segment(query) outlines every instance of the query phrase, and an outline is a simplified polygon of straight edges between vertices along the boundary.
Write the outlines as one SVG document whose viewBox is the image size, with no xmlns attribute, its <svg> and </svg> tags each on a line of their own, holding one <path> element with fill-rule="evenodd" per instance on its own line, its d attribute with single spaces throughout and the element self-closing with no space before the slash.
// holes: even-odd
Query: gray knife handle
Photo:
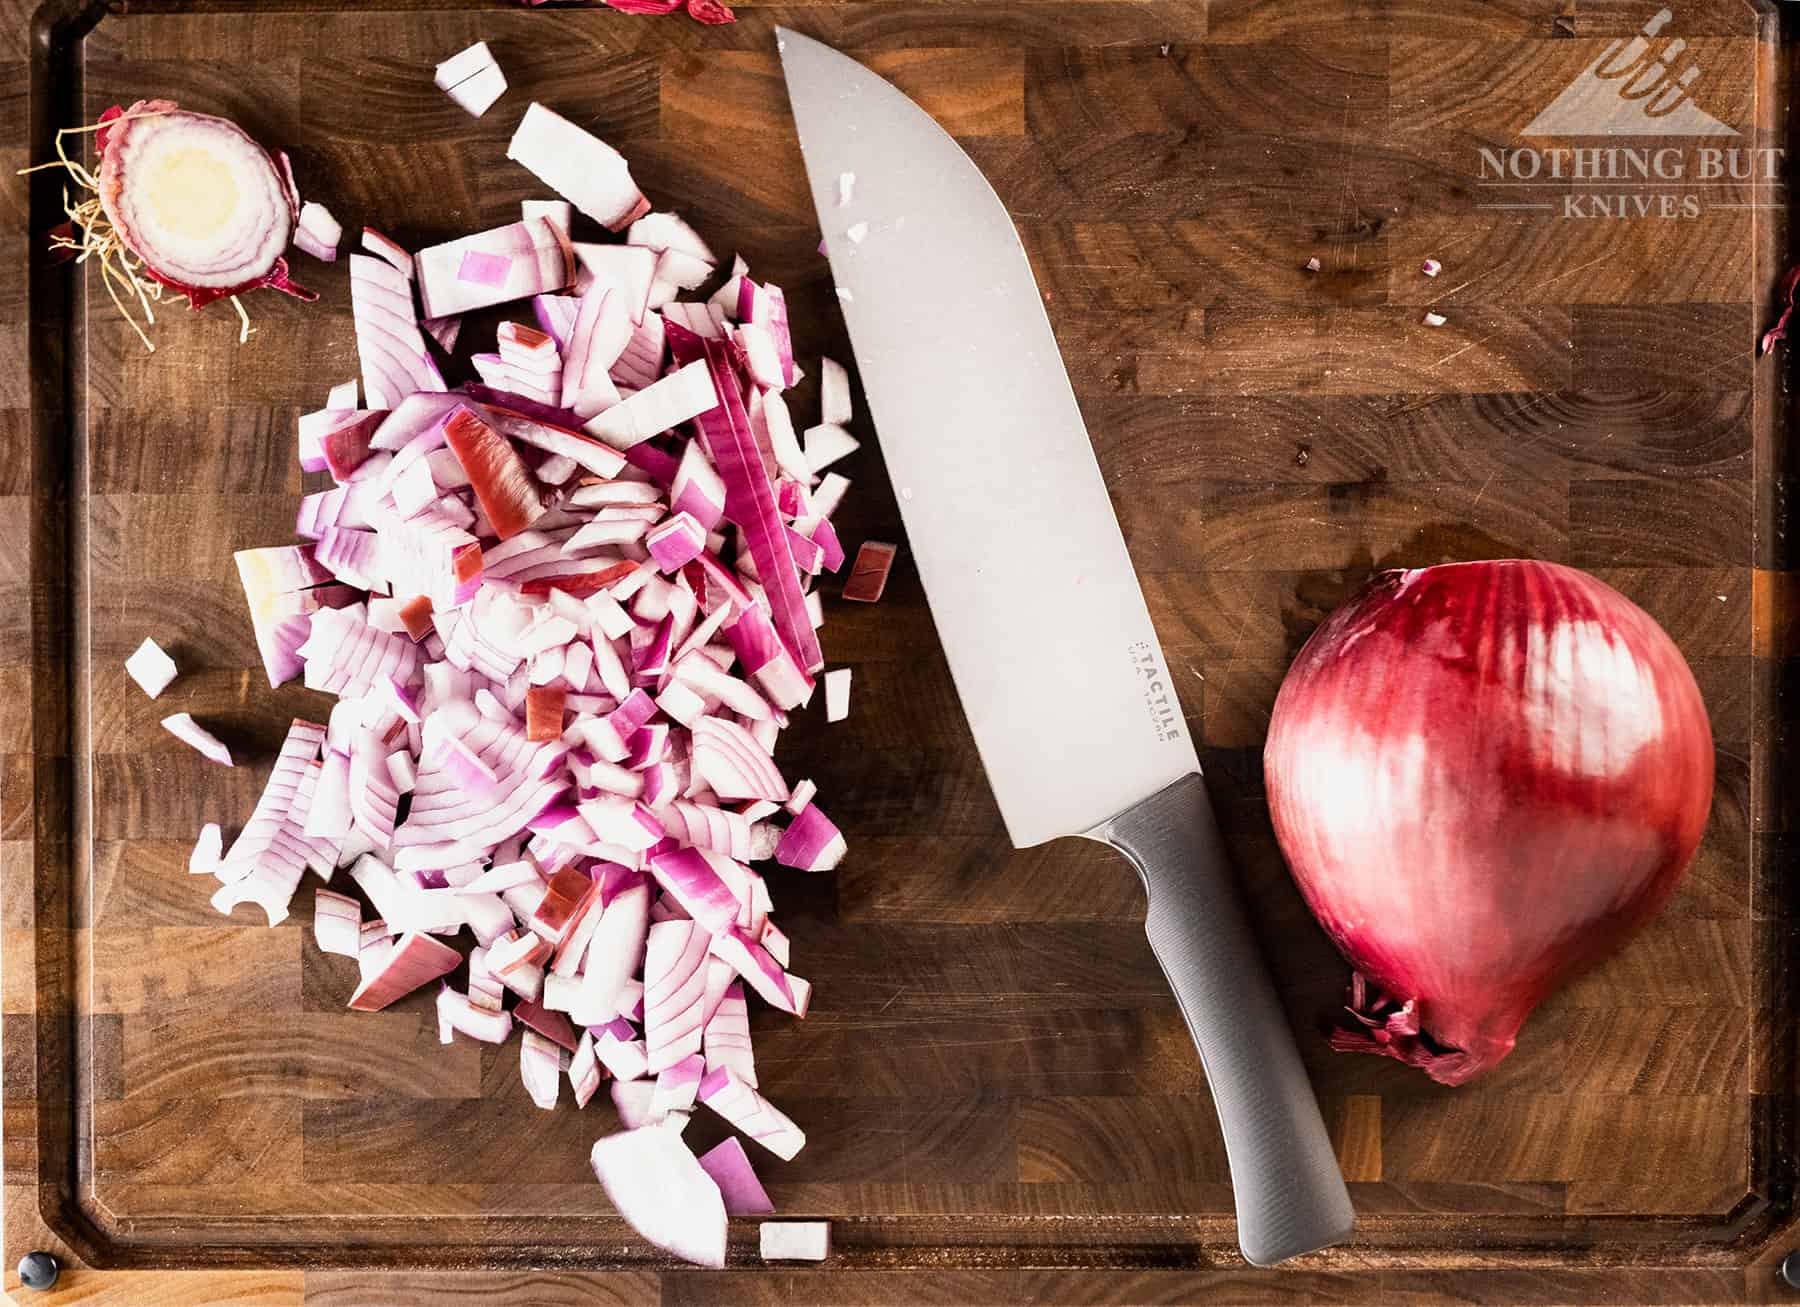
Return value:
<svg viewBox="0 0 1800 1307">
<path fill-rule="evenodd" d="M 1122 850 L 1138 866 L 1148 893 L 1147 935 L 1199 1050 L 1221 1126 L 1234 1187 L 1240 1248 L 1248 1261 L 1262 1267 L 1348 1239 L 1355 1216 L 1331 1143 L 1280 1002 L 1244 912 L 1201 775 L 1189 774 L 1090 833 Z"/>
</svg>

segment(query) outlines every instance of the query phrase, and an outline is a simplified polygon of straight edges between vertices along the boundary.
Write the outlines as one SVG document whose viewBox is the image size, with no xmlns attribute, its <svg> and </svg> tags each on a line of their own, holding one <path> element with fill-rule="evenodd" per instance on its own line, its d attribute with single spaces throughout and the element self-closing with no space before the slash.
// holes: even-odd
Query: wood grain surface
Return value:
<svg viewBox="0 0 1800 1307">
<path fill-rule="evenodd" d="M 0 0 L 0 921 L 7 1287 L 22 1301 L 158 1304 L 1018 1302 L 1727 1303 L 1783 1301 L 1772 1267 L 1792 1244 L 1795 1162 L 1793 735 L 1800 573 L 1789 541 L 1786 360 L 1753 357 L 1787 247 L 1786 186 L 1706 189 L 1693 220 L 1563 218 L 1563 186 L 1522 193 L 1552 209 L 1504 209 L 1479 183 L 1479 149 L 1503 147 L 1613 40 L 1634 33 L 1659 6 L 1622 0 L 847 0 L 739 7 L 736 25 L 448 1 L 132 3 L 54 41 L 31 0 Z M 790 774 L 815 776 L 853 851 L 837 874 L 772 881 L 797 968 L 818 986 L 808 1020 L 755 1015 L 763 1089 L 809 1132 L 798 1159 L 762 1168 L 782 1214 L 833 1219 L 838 1270 L 757 1269 L 749 1224 L 719 1276 L 667 1268 L 613 1218 L 584 1160 L 612 1110 L 536 1112 L 518 1084 L 514 1051 L 439 1045 L 427 1000 L 347 1014 L 355 966 L 314 946 L 309 877 L 283 927 L 216 915 L 184 866 L 198 824 L 245 819 L 288 718 L 326 700 L 262 679 L 230 552 L 287 539 L 299 493 L 293 419 L 357 371 L 344 266 L 295 260 L 318 305 L 252 296 L 256 335 L 240 348 L 230 310 L 163 312 L 149 357 L 92 284 L 28 257 L 56 190 L 12 176 L 62 126 L 149 94 L 227 115 L 293 156 L 303 193 L 414 246 L 512 218 L 541 188 L 502 156 L 523 104 L 540 98 L 622 148 L 645 192 L 788 289 L 801 357 L 848 356 L 772 46 L 779 22 L 858 54 L 933 111 L 995 183 L 1028 248 L 1229 837 L 1362 1219 L 1356 1243 L 1265 1274 L 1237 1260 L 1224 1152 L 1196 1055 L 1142 934 L 1143 892 L 1117 856 L 1086 844 L 1009 848 L 905 552 L 879 606 L 827 602 L 826 657 L 856 670 L 850 720 L 793 731 Z M 1586 566 L 1656 615 L 1695 666 L 1718 737 L 1718 795 L 1696 866 L 1662 917 L 1622 953 L 1549 1000 L 1490 1077 L 1452 1093 L 1391 1062 L 1334 1056 L 1312 1032 L 1346 977 L 1282 868 L 1262 803 L 1260 746 L 1284 667 L 1317 623 L 1375 569 L 1520 554 Z M 1787 142 L 1790 59 L 1772 3 L 1687 0 L 1669 26 L 1701 70 L 1693 98 L 1758 148 Z M 431 87 L 432 64 L 485 38 L 514 89 L 474 121 Z M 843 539 L 904 538 L 865 413 Z M 121 661 L 147 634 L 171 650 L 185 674 L 154 704 L 125 679 Z M 214 726 L 246 765 L 211 768 L 158 727 L 180 709 Z M 54 1296 L 20 1291 L 10 1266 L 32 1247 L 56 1248 L 73 1267 Z"/>
</svg>

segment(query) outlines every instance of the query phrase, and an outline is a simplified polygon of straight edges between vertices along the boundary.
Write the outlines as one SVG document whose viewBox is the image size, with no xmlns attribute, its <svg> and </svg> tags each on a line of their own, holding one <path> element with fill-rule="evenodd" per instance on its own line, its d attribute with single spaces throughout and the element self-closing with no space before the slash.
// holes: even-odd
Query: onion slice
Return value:
<svg viewBox="0 0 1800 1307">
<path fill-rule="evenodd" d="M 698 1158 L 699 1164 L 718 1185 L 728 1216 L 752 1216 L 772 1214 L 775 1209 L 753 1168 L 740 1140 L 734 1136 L 728 1138 Z"/>
<path fill-rule="evenodd" d="M 172 734 L 195 749 L 210 761 L 228 767 L 234 766 L 228 747 L 200 725 L 188 713 L 177 713 L 162 719 L 161 725 Z"/>
<path fill-rule="evenodd" d="M 595 1175 L 622 1217 L 643 1237 L 656 1246 L 693 1263 L 718 1268 L 725 1264 L 727 1214 L 718 1186 L 698 1162 L 676 1131 L 657 1126 L 646 1126 L 597 1140 L 589 1156 Z"/>
<path fill-rule="evenodd" d="M 147 275 L 186 296 L 193 308 L 266 285 L 309 300 L 317 297 L 290 282 L 282 252 L 290 245 L 300 206 L 276 160 L 237 125 L 224 118 L 182 110 L 171 100 L 139 101 L 113 120 L 105 135 L 97 177 L 99 200 L 118 238 L 142 259 Z"/>
</svg>

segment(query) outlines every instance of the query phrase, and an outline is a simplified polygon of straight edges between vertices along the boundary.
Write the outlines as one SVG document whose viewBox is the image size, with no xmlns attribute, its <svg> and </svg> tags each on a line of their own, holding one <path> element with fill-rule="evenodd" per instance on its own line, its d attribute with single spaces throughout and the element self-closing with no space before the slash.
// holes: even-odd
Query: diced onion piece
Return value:
<svg viewBox="0 0 1800 1307">
<path fill-rule="evenodd" d="M 782 865 L 808 871 L 822 871 L 834 869 L 845 854 L 847 846 L 839 830 L 813 803 L 809 803 L 797 814 L 784 833 L 775 850 L 775 860 Z"/>
<path fill-rule="evenodd" d="M 805 458 L 809 471 L 816 474 L 832 463 L 855 452 L 860 446 L 860 442 L 841 426 L 822 424 L 807 429 L 803 438 Z"/>
<path fill-rule="evenodd" d="M 753 1168 L 740 1140 L 733 1135 L 698 1158 L 699 1163 L 719 1188 L 728 1216 L 754 1216 L 772 1214 L 775 1209 Z"/>
<path fill-rule="evenodd" d="M 806 1141 L 803 1131 L 728 1067 L 722 1067 L 707 1074 L 699 1086 L 698 1099 L 744 1134 L 784 1160 L 791 1160 L 803 1148 Z"/>
<path fill-rule="evenodd" d="M 176 677 L 178 670 L 174 661 L 148 636 L 124 664 L 127 672 L 150 699 L 156 699 Z"/>
<path fill-rule="evenodd" d="M 647 1070 L 655 1075 L 701 1049 L 701 1017 L 708 944 L 708 933 L 695 922 L 670 920 L 650 926 L 645 967 Z"/>
<path fill-rule="evenodd" d="M 822 1221 L 761 1222 L 759 1226 L 760 1256 L 763 1261 L 824 1261 L 830 1256 L 830 1223 Z"/>
<path fill-rule="evenodd" d="M 828 722 L 838 722 L 848 717 L 852 676 L 852 668 L 838 668 L 826 672 L 823 678 Z"/>
<path fill-rule="evenodd" d="M 656 1081 L 656 1092 L 652 1102 L 652 1111 L 660 1114 L 691 1109 L 695 1103 L 698 1087 L 704 1075 L 704 1059 L 697 1051 L 659 1072 Z"/>
<path fill-rule="evenodd" d="M 636 1037 L 636 1033 L 630 1023 L 622 1018 L 616 1018 L 599 1027 L 599 1032 L 595 1037 L 595 1056 L 619 1082 L 636 1081 L 646 1075 L 648 1064 L 646 1043 Z"/>
<path fill-rule="evenodd" d="M 682 367 L 604 411 L 584 424 L 583 430 L 618 450 L 628 450 L 717 406 L 719 400 L 713 377 L 706 363 L 697 360 Z"/>
<path fill-rule="evenodd" d="M 552 1041 L 532 1028 L 523 1032 L 520 1060 L 521 1079 L 536 1106 L 545 1110 L 552 1110 L 556 1107 L 567 1054 Z"/>
<path fill-rule="evenodd" d="M 618 475 L 626 461 L 618 451 L 584 434 L 498 407 L 489 406 L 487 410 L 492 425 L 505 436 L 553 455 L 567 457 L 590 474 L 608 478 Z"/>
<path fill-rule="evenodd" d="M 362 249 L 386 261 L 410 281 L 413 276 L 413 266 L 411 254 L 390 238 L 380 232 L 366 226 L 362 229 L 361 240 Z M 347 404 L 341 407 L 355 407 L 355 394 L 352 390 Z M 328 401 L 327 407 L 337 407 L 333 402 Z"/>
<path fill-rule="evenodd" d="M 473 116 L 480 117 L 507 89 L 505 78 L 484 42 L 478 42 L 436 66 L 435 84 L 447 93 L 451 99 Z"/>
<path fill-rule="evenodd" d="M 360 952 L 361 922 L 361 907 L 355 898 L 320 889 L 315 894 L 314 939 L 320 951 L 355 958 Z"/>
<path fill-rule="evenodd" d="M 413 392 L 441 392 L 446 388 L 439 370 L 426 349 L 413 306 L 411 284 L 395 266 L 376 257 L 354 254 L 349 257 L 352 305 L 365 399 L 372 409 L 392 409 Z"/>
<path fill-rule="evenodd" d="M 427 317 L 438 318 L 565 288 L 574 280 L 573 253 L 562 230 L 546 219 L 533 219 L 495 228 L 418 251 L 413 259 L 422 308 Z"/>
<path fill-rule="evenodd" d="M 465 995 L 444 986 L 436 998 L 441 1037 L 445 1028 L 485 1043 L 501 1044 L 509 1037 L 513 1027 L 513 1016 L 498 1008 L 476 1003 L 472 994 Z"/>
<path fill-rule="evenodd" d="M 877 541 L 865 541 L 860 547 L 842 592 L 843 598 L 860 602 L 876 603 L 882 596 L 898 548 L 894 545 Z"/>
<path fill-rule="evenodd" d="M 699 441 L 690 441 L 684 450 L 670 489 L 671 509 L 690 515 L 702 529 L 702 547 L 704 547 L 704 533 L 717 529 L 724 516 L 727 491 L 724 481 Z"/>
<path fill-rule="evenodd" d="M 848 479 L 837 473 L 831 472 L 824 475 L 818 486 L 811 491 L 810 498 L 811 513 L 820 518 L 829 518 L 836 511 L 851 483 Z"/>
<path fill-rule="evenodd" d="M 646 323 L 651 286 L 655 277 L 657 258 L 655 251 L 634 246 L 576 243 L 574 249 L 583 274 L 589 279 L 603 281 L 619 289 L 623 296 L 623 303 L 633 324 L 641 326 Z"/>
<path fill-rule="evenodd" d="M 594 1039 L 591 1032 L 584 1031 L 570 1060 L 567 1072 L 577 1108 L 585 1108 L 597 1090 L 603 1074 L 594 1052 Z"/>
<path fill-rule="evenodd" d="M 509 442 L 467 405 L 458 407 L 443 424 L 443 434 L 468 476 L 481 507 L 500 539 L 504 540 L 521 532 L 541 515 L 545 507 L 527 468 Z"/>
<path fill-rule="evenodd" d="M 699 556 L 705 547 L 706 530 L 690 513 L 679 511 L 649 531 L 643 539 L 652 560 L 664 574 L 672 574 Z"/>
<path fill-rule="evenodd" d="M 228 747 L 200 725 L 188 713 L 177 713 L 162 719 L 161 725 L 177 738 L 194 748 L 210 761 L 227 767 L 234 766 Z"/>
<path fill-rule="evenodd" d="M 594 1144 L 590 1157 L 595 1174 L 621 1216 L 650 1243 L 690 1262 L 717 1268 L 725 1264 L 727 1216 L 719 1188 L 697 1161 L 676 1130 L 653 1125 L 602 1138 Z"/>
<path fill-rule="evenodd" d="M 506 157 L 517 162 L 591 218 L 614 231 L 621 230 L 648 211 L 649 205 L 632 181 L 626 160 L 608 145 L 535 101 L 529 106 L 509 144 Z"/>
<path fill-rule="evenodd" d="M 342 236 L 342 226 L 324 205 L 314 201 L 309 201 L 301 206 L 296 228 L 296 245 L 300 235 L 304 234 L 318 247 L 325 251 L 320 257 L 327 261 L 335 261 L 338 245 Z"/>
<path fill-rule="evenodd" d="M 189 874 L 215 874 L 222 859 L 222 832 L 218 823 L 209 822 L 203 825 L 189 858 L 188 869 Z"/>
<path fill-rule="evenodd" d="M 563 732 L 564 704 L 566 689 L 561 686 L 535 686 L 527 694 L 527 738 L 534 741 L 548 741 L 560 738 Z"/>
<path fill-rule="evenodd" d="M 447 974 L 461 964 L 462 958 L 456 951 L 427 934 L 409 933 L 400 938 L 387 958 L 359 984 L 349 1001 L 349 1008 L 362 1011 L 378 1011 L 433 980 Z"/>
<path fill-rule="evenodd" d="M 743 1081 L 753 1087 L 757 1086 L 748 1021 L 747 1005 L 741 980 L 735 980 L 726 987 L 716 1009 L 704 1027 L 702 1044 L 708 1073 L 727 1066 Z"/>
<path fill-rule="evenodd" d="M 734 926 L 715 933 L 709 947 L 714 954 L 728 962 L 770 1005 L 793 1015 L 804 1017 L 810 1002 L 811 984 L 800 977 L 787 974 L 762 945 Z"/>
<path fill-rule="evenodd" d="M 841 426 L 851 420 L 853 412 L 848 376 L 843 366 L 827 356 L 821 359 L 820 392 L 821 423 Z"/>
</svg>

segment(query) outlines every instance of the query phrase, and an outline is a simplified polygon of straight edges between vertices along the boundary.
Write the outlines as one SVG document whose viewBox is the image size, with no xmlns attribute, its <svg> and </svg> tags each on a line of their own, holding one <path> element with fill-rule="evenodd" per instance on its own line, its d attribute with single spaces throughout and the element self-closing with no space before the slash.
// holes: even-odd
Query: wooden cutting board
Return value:
<svg viewBox="0 0 1800 1307">
<path fill-rule="evenodd" d="M 1789 694 L 1793 637 L 1784 358 L 1754 359 L 1786 248 L 1785 184 L 1706 177 L 1704 149 L 1766 151 L 1788 138 L 1788 67 L 1773 4 L 1691 0 L 1657 34 L 1698 71 L 1660 136 L 1532 136 L 1645 112 L 1617 88 L 1665 76 L 1625 45 L 1656 7 L 1618 2 L 1022 0 L 980 5 L 888 0 L 741 8 L 737 25 L 488 5 L 144 3 L 27 38 L 29 0 L 1 1 L 4 144 L 0 508 L 5 1260 L 49 1246 L 75 1267 L 63 1289 L 122 1301 L 569 1302 L 590 1291 L 666 1301 L 1091 1298 L 1742 1302 L 1778 1297 L 1772 1266 L 1792 1244 L 1795 1149 Z M 622 148 L 646 192 L 789 290 L 802 358 L 848 358 L 771 44 L 781 22 L 863 57 L 932 110 L 985 170 L 1020 224 L 1362 1221 L 1356 1243 L 1261 1276 L 1236 1259 L 1226 1161 L 1198 1062 L 1141 932 L 1142 890 L 1115 855 L 1080 843 L 1009 849 L 905 554 L 880 606 L 828 601 L 827 657 L 856 671 L 850 720 L 801 724 L 783 764 L 817 780 L 853 851 L 836 875 L 774 877 L 779 917 L 819 998 L 805 1023 L 757 1015 L 763 1087 L 810 1135 L 800 1157 L 762 1168 L 782 1214 L 832 1219 L 839 1271 L 760 1272 L 747 1225 L 724 1278 L 662 1269 L 611 1215 L 585 1160 L 611 1109 L 534 1111 L 517 1082 L 516 1050 L 439 1044 L 425 997 L 372 1016 L 343 1011 L 355 967 L 314 947 L 310 879 L 281 928 L 215 915 L 183 864 L 201 822 L 242 823 L 289 716 L 324 712 L 323 697 L 262 681 L 230 552 L 287 540 L 299 493 L 293 420 L 356 369 L 344 266 L 295 260 L 318 305 L 252 296 L 256 335 L 239 347 L 230 310 L 161 313 L 153 357 L 121 325 L 97 283 L 28 260 L 22 163 L 46 156 L 51 130 L 150 94 L 229 115 L 292 155 L 305 194 L 414 246 L 508 220 L 541 188 L 502 155 L 523 104 L 539 97 Z M 1590 568 L 1661 619 L 1695 667 L 1718 737 L 1718 791 L 1705 844 L 1678 898 L 1627 950 L 1544 1005 L 1511 1058 L 1482 1082 L 1451 1092 L 1392 1062 L 1333 1056 L 1313 1032 L 1346 978 L 1281 868 L 1261 799 L 1260 745 L 1283 669 L 1314 626 L 1373 569 L 1526 554 Z M 430 85 L 434 62 L 485 38 L 514 88 L 486 118 L 470 120 Z M 1672 150 L 1682 177 L 1545 179 L 1558 147 Z M 844 539 L 903 538 L 864 415 Z M 171 648 L 186 675 L 155 704 L 125 680 L 121 661 L 148 634 Z M 247 765 L 213 769 L 159 729 L 179 709 L 217 727 Z M 54 220 L 57 184 L 32 191 L 31 228 Z"/>
</svg>

